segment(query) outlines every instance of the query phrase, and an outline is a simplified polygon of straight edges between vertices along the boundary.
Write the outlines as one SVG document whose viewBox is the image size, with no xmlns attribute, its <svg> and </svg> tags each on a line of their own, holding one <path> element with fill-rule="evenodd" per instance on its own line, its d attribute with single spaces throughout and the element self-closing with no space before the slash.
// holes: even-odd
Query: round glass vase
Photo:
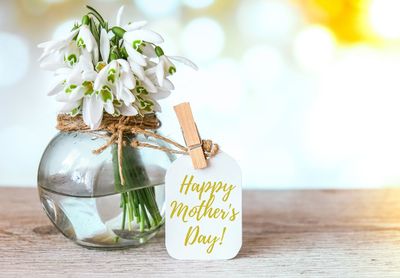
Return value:
<svg viewBox="0 0 400 278">
<path fill-rule="evenodd" d="M 111 145 L 98 154 L 92 152 L 105 144 L 109 138 L 109 133 L 102 131 L 94 132 L 59 132 L 51 141 L 45 150 L 41 159 L 38 172 L 38 187 L 40 199 L 45 212 L 53 223 L 63 235 L 80 245 L 96 248 L 122 248 L 141 245 L 154 236 L 164 223 L 165 198 L 164 193 L 164 180 L 166 171 L 175 157 L 169 153 L 148 148 L 135 148 L 130 145 L 133 139 L 161 146 L 166 146 L 164 142 L 157 139 L 149 138 L 142 135 L 124 135 L 124 142 L 121 153 L 122 168 L 119 167 L 118 148 L 117 144 Z M 120 174 L 125 178 L 122 185 Z"/>
</svg>

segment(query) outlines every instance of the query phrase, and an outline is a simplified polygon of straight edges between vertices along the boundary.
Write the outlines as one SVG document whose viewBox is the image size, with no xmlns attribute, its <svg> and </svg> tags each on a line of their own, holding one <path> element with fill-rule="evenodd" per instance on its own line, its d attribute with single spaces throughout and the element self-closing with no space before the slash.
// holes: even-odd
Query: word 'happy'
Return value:
<svg viewBox="0 0 400 278">
<path fill-rule="evenodd" d="M 217 193 L 221 191 L 225 193 L 222 198 L 222 200 L 226 202 L 228 199 L 232 191 L 236 186 L 232 185 L 233 184 L 229 185 L 228 184 L 221 181 L 218 182 L 204 181 L 200 184 L 200 183 L 193 182 L 194 177 L 192 174 L 189 179 L 189 181 L 187 176 L 186 174 L 180 188 L 180 193 L 187 194 L 188 194 L 189 190 L 193 192 L 197 192 L 198 194 L 198 199 L 201 200 L 204 193 L 210 192 L 210 198 L 216 195 L 214 194 Z"/>
</svg>

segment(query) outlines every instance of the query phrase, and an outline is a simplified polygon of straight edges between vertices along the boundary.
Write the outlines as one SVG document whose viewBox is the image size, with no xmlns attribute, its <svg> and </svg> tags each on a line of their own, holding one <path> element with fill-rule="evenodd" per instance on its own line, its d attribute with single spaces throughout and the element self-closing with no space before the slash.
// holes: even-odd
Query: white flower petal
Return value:
<svg viewBox="0 0 400 278">
<path fill-rule="evenodd" d="M 47 57 L 52 53 L 54 52 L 44 50 L 42 54 L 39 58 L 38 60 L 39 62 L 43 60 L 43 59 Z"/>
<path fill-rule="evenodd" d="M 62 108 L 60 110 L 61 113 L 68 113 L 72 111 L 73 109 L 78 107 L 80 103 L 80 101 L 71 101 L 73 102 L 69 102 L 62 106 Z"/>
<path fill-rule="evenodd" d="M 164 67 L 165 63 L 164 59 L 161 59 L 159 63 L 156 67 L 156 71 L 155 71 L 157 79 L 158 84 L 161 86 L 163 85 L 163 83 L 165 75 Z"/>
<path fill-rule="evenodd" d="M 169 72 L 170 70 L 170 68 L 172 68 L 176 69 L 175 65 L 174 65 L 168 57 L 164 55 L 164 56 L 159 57 L 160 61 L 164 61 L 164 66 L 165 76 L 166 76 L 173 74 Z M 160 85 L 162 85 L 161 83 Z"/>
<path fill-rule="evenodd" d="M 122 15 L 124 11 L 125 6 L 124 8 L 123 4 L 119 9 L 117 13 L 116 22 L 116 26 L 120 26 L 122 25 L 121 23 L 122 19 Z"/>
<path fill-rule="evenodd" d="M 59 102 L 69 102 L 69 95 L 63 91 L 60 92 L 60 93 L 56 95 L 55 100 Z"/>
<path fill-rule="evenodd" d="M 155 76 L 156 74 L 157 68 L 157 64 L 156 66 L 150 67 L 145 70 L 145 74 L 148 76 Z M 156 76 L 155 79 L 157 79 Z"/>
<path fill-rule="evenodd" d="M 121 100 L 123 100 L 123 102 L 127 105 L 129 105 L 135 101 L 135 98 L 131 91 L 127 90 L 129 89 L 123 88 L 121 92 Z"/>
<path fill-rule="evenodd" d="M 51 70 L 53 71 L 65 66 L 63 55 L 58 53 L 52 53 L 54 54 L 45 57 L 40 64 L 40 67 L 46 70 Z"/>
<path fill-rule="evenodd" d="M 38 46 L 37 44 L 38 48 L 43 48 L 48 51 L 54 51 L 58 50 L 63 47 L 67 45 L 77 33 L 80 30 L 75 30 L 71 32 L 66 36 L 67 37 L 61 39 L 49 41 L 41 43 Z"/>
<path fill-rule="evenodd" d="M 157 101 L 153 100 L 154 105 L 153 107 L 153 111 L 156 112 L 162 112 L 162 109 L 160 105 Z"/>
<path fill-rule="evenodd" d="M 156 66 L 158 64 L 154 62 L 149 59 L 147 59 L 147 66 L 146 70 L 150 68 L 152 68 Z"/>
<path fill-rule="evenodd" d="M 85 48 L 86 49 L 81 49 L 81 57 L 84 56 L 86 60 L 87 59 L 88 61 L 92 61 L 92 54 Z"/>
<path fill-rule="evenodd" d="M 101 56 L 103 61 L 107 63 L 110 51 L 110 43 L 108 37 L 107 31 L 105 29 L 101 28 L 100 41 L 100 50 Z"/>
<path fill-rule="evenodd" d="M 124 104 L 121 104 L 123 105 L 119 108 L 121 115 L 126 116 L 133 116 L 138 114 L 138 111 L 131 105 L 128 106 Z"/>
<path fill-rule="evenodd" d="M 128 57 L 128 61 L 131 69 L 136 76 L 141 80 L 143 80 L 145 77 L 144 71 L 143 67 L 138 64 L 135 62 L 134 62 L 132 58 Z"/>
<path fill-rule="evenodd" d="M 47 95 L 50 96 L 56 95 L 57 94 L 61 91 L 63 90 L 63 83 L 62 85 L 61 81 L 58 81 L 56 82 L 52 85 L 50 90 L 49 91 Z"/>
<path fill-rule="evenodd" d="M 145 46 L 140 49 L 142 49 L 142 53 L 146 56 L 150 58 L 154 58 L 158 56 L 156 54 L 153 46 L 149 44 L 146 44 Z"/>
<path fill-rule="evenodd" d="M 97 97 L 98 96 L 94 94 L 92 95 L 84 98 L 82 112 L 84 121 L 91 129 L 95 129 L 98 128 L 101 122 L 103 114 L 103 102 Z"/>
<path fill-rule="evenodd" d="M 63 39 L 60 40 L 66 42 L 67 42 L 67 43 L 71 41 L 78 33 L 80 29 L 78 28 L 74 30 L 73 30 L 66 35 Z"/>
<path fill-rule="evenodd" d="M 198 70 L 198 69 L 197 65 L 193 63 L 193 62 L 188 59 L 184 57 L 178 56 L 167 56 L 171 59 L 177 61 L 190 67 L 196 70 Z"/>
<path fill-rule="evenodd" d="M 133 22 L 128 24 L 124 26 L 124 28 L 126 31 L 130 31 L 139 29 L 147 25 L 147 21 L 135 21 L 137 22 Z"/>
<path fill-rule="evenodd" d="M 104 105 L 104 108 L 106 112 L 112 115 L 113 115 L 115 111 L 114 106 L 112 102 L 113 101 L 108 100 Z"/>
<path fill-rule="evenodd" d="M 89 107 L 90 103 L 89 99 L 93 96 L 88 96 L 83 99 L 82 110 L 82 117 L 86 125 L 90 126 L 91 117 L 90 116 L 90 109 Z"/>
<path fill-rule="evenodd" d="M 55 40 L 44 42 L 39 44 L 38 47 L 44 49 L 44 51 L 39 60 L 40 61 L 51 54 L 56 52 L 66 47 L 71 43 L 72 39 L 77 33 L 80 30 L 76 29 L 68 34 L 65 38 L 57 40 Z"/>
<path fill-rule="evenodd" d="M 65 79 L 66 79 L 70 73 L 71 73 L 72 69 L 67 67 L 62 67 L 55 70 L 55 75 L 60 76 L 64 77 L 62 78 Z"/>
<path fill-rule="evenodd" d="M 121 83 L 119 82 L 118 81 L 115 85 L 115 90 L 113 90 L 114 93 L 116 98 L 119 100 L 121 99 L 123 87 Z"/>
<path fill-rule="evenodd" d="M 174 90 L 175 88 L 173 84 L 169 79 L 165 78 L 163 81 L 163 84 L 162 89 L 167 90 Z"/>
<path fill-rule="evenodd" d="M 126 41 L 124 41 L 124 45 L 127 52 L 130 57 L 133 61 L 134 62 L 142 66 L 146 66 L 146 61 L 144 57 L 132 47 L 133 46 Z"/>
<path fill-rule="evenodd" d="M 69 95 L 69 101 L 77 101 L 81 99 L 83 97 L 84 93 L 84 88 L 82 86 L 78 86 L 77 88 L 72 91 Z"/>
<path fill-rule="evenodd" d="M 72 84 L 79 85 L 83 82 L 82 78 L 82 74 L 81 70 L 78 69 L 80 68 L 74 68 L 71 72 L 68 78 L 67 79 L 67 84 Z"/>
<path fill-rule="evenodd" d="M 92 54 L 93 52 L 93 63 L 96 64 L 99 62 L 99 50 L 97 46 L 96 46 L 93 51 Z"/>
<path fill-rule="evenodd" d="M 131 73 L 132 72 L 123 72 L 125 71 L 121 72 L 121 77 L 120 75 L 121 80 L 126 88 L 129 89 L 134 89 L 136 81 L 134 77 Z"/>
<path fill-rule="evenodd" d="M 86 71 L 90 71 L 94 70 L 94 67 L 92 61 L 88 55 L 81 55 L 79 58 L 79 64 L 82 70 Z"/>
<path fill-rule="evenodd" d="M 128 62 L 126 60 L 122 59 L 118 59 L 117 62 L 117 63 L 121 65 L 123 71 L 129 72 L 130 70 L 130 66 Z"/>
<path fill-rule="evenodd" d="M 163 38 L 157 33 L 153 31 L 146 29 L 136 29 L 138 30 L 127 31 L 124 35 L 124 40 L 126 40 L 132 44 L 132 42 L 136 40 L 140 40 L 153 43 L 155 44 L 159 44 L 164 42 Z"/>
<path fill-rule="evenodd" d="M 168 97 L 169 95 L 170 97 L 171 91 L 164 90 L 160 90 L 160 91 L 151 95 L 152 99 L 157 100 L 163 99 Z"/>
<path fill-rule="evenodd" d="M 54 40 L 49 41 L 43 42 L 37 45 L 38 48 L 42 48 L 47 49 L 52 48 L 55 44 L 59 42 L 60 41 Z"/>
<path fill-rule="evenodd" d="M 78 38 L 82 38 L 83 41 L 86 46 L 86 49 L 90 52 L 92 52 L 97 46 L 97 44 L 88 26 L 86 25 L 82 25 L 80 28 Z"/>
<path fill-rule="evenodd" d="M 93 87 L 96 91 L 101 89 L 103 85 L 107 82 L 107 77 L 108 73 L 109 65 L 108 65 L 102 69 L 97 75 L 96 79 L 95 79 Z"/>
<path fill-rule="evenodd" d="M 89 71 L 87 72 L 83 72 L 82 76 L 83 78 L 83 80 L 87 81 L 91 81 L 95 80 L 97 76 L 97 72 L 93 71 Z"/>
<path fill-rule="evenodd" d="M 156 87 L 155 86 L 149 78 L 145 77 L 143 80 L 143 84 L 147 91 L 151 93 L 156 93 L 157 91 Z"/>
</svg>

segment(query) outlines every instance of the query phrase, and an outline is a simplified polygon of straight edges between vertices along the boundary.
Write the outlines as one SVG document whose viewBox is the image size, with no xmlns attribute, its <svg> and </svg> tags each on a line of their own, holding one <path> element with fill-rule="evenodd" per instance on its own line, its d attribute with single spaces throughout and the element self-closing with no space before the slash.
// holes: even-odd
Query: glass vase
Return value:
<svg viewBox="0 0 400 278">
<path fill-rule="evenodd" d="M 110 134 L 104 131 L 94 132 L 59 132 L 51 141 L 44 152 L 38 169 L 38 187 L 40 199 L 44 210 L 50 219 L 63 235 L 80 245 L 96 248 L 121 248 L 140 245 L 151 239 L 164 224 L 164 179 L 166 171 L 171 163 L 175 159 L 174 155 L 158 150 L 147 148 L 137 148 L 131 147 L 130 143 L 135 140 L 161 146 L 166 146 L 163 141 L 141 135 L 124 135 L 124 142 L 121 153 L 122 167 L 119 167 L 118 152 L 118 144 L 111 145 L 97 155 L 92 152 L 106 143 Z M 121 173 L 126 181 L 121 183 Z"/>
</svg>

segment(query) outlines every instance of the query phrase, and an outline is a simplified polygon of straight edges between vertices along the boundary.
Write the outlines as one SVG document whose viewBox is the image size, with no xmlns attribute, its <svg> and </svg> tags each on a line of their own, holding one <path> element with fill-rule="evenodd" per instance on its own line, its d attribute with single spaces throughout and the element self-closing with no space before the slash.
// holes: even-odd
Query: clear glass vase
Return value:
<svg viewBox="0 0 400 278">
<path fill-rule="evenodd" d="M 147 148 L 132 148 L 129 143 L 134 140 L 165 146 L 163 141 L 139 135 L 124 135 L 125 143 L 122 148 L 122 170 L 118 166 L 118 147 L 115 143 L 97 155 L 92 152 L 107 142 L 108 136 L 107 132 L 61 132 L 54 137 L 45 150 L 40 163 L 38 173 L 38 186 L 40 199 L 46 214 L 63 235 L 81 245 L 88 247 L 113 248 L 121 248 L 140 245 L 152 238 L 162 226 L 164 222 L 164 179 L 166 170 L 174 159 L 174 155 L 158 150 Z M 121 184 L 120 169 L 125 181 L 124 185 Z"/>
</svg>

